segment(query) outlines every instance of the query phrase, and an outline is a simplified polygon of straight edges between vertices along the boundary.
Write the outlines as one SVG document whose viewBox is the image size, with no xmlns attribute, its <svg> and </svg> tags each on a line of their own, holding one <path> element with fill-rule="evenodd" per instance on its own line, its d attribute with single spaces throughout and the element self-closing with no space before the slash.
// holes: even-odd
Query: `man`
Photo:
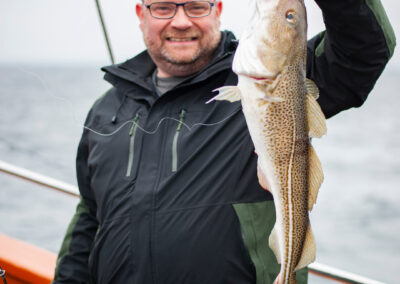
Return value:
<svg viewBox="0 0 400 284">
<path fill-rule="evenodd" d="M 211 91 L 224 85 L 235 85 L 238 77 L 230 70 L 237 43 L 232 33 L 219 31 L 222 1 L 188 2 L 176 0 L 171 4 L 160 3 L 156 0 L 144 0 L 136 9 L 147 50 L 125 63 L 103 68 L 106 73 L 105 77 L 114 87 L 95 103 L 87 118 L 77 157 L 77 173 L 81 199 L 60 251 L 54 283 L 154 283 L 167 284 L 272 283 L 279 271 L 279 266 L 268 246 L 268 236 L 274 223 L 275 213 L 271 194 L 260 187 L 257 177 L 256 157 L 239 103 L 216 102 L 206 106 L 205 102 L 216 94 Z M 378 0 L 316 0 L 323 12 L 327 30 L 308 42 L 307 75 L 319 85 L 321 94 L 319 102 L 326 116 L 330 117 L 345 109 L 362 104 L 393 53 L 395 42 L 393 31 Z M 307 283 L 307 270 L 298 273 L 298 283 Z"/>
</svg>

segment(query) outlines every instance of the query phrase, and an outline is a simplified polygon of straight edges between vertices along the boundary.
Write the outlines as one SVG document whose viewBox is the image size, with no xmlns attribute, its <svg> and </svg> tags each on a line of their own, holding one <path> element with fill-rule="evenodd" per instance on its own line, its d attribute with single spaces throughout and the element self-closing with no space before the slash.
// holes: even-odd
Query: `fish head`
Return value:
<svg viewBox="0 0 400 284">
<path fill-rule="evenodd" d="M 272 83 L 284 69 L 300 60 L 305 64 L 307 43 L 307 19 L 305 6 L 303 0 L 256 0 L 256 11 L 252 24 L 244 32 L 239 42 L 238 48 L 236 52 L 233 64 L 233 69 L 236 74 L 242 75 Z"/>
</svg>

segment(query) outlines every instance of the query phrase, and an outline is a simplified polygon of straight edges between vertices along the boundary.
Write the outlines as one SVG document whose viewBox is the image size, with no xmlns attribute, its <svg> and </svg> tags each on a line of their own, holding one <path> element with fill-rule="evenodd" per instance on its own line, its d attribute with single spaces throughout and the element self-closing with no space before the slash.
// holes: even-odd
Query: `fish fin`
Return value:
<svg viewBox="0 0 400 284">
<path fill-rule="evenodd" d="M 309 179 L 308 198 L 308 210 L 311 211 L 316 201 L 319 190 L 320 187 L 324 179 L 321 163 L 312 145 L 310 145 L 309 150 L 309 174 L 308 181 Z"/>
<path fill-rule="evenodd" d="M 207 104 L 215 100 L 226 100 L 230 102 L 232 102 L 239 101 L 241 98 L 241 93 L 240 89 L 236 86 L 226 86 L 219 88 L 212 91 L 217 91 L 220 93 L 205 103 Z"/>
<path fill-rule="evenodd" d="M 281 283 L 280 278 L 280 274 L 278 274 L 278 275 L 274 281 L 273 284 L 277 284 Z M 297 284 L 297 282 L 295 283 Z"/>
<path fill-rule="evenodd" d="M 271 232 L 270 236 L 269 237 L 269 245 L 271 249 L 274 253 L 278 263 L 281 264 L 280 251 L 278 240 L 277 232 L 276 227 L 276 225 L 275 225 Z"/>
<path fill-rule="evenodd" d="M 308 225 L 305 238 L 301 257 L 294 270 L 295 271 L 296 271 L 305 267 L 311 263 L 315 261 L 316 255 L 316 246 L 313 234 L 310 225 Z"/>
<path fill-rule="evenodd" d="M 326 134 L 327 130 L 326 125 L 326 120 L 324 115 L 318 103 L 314 97 L 311 94 L 307 94 L 307 112 L 308 128 L 309 136 L 315 138 L 319 138 Z"/>
<path fill-rule="evenodd" d="M 306 81 L 307 93 L 311 95 L 317 100 L 319 97 L 319 90 L 316 84 L 310 79 L 306 78 Z"/>
</svg>

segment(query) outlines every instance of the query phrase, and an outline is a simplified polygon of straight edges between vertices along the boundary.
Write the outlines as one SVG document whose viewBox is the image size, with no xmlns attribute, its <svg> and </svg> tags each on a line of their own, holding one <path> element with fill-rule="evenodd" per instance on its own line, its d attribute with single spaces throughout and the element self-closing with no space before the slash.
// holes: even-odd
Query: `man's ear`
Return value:
<svg viewBox="0 0 400 284">
<path fill-rule="evenodd" d="M 143 4 L 136 4 L 136 14 L 140 22 L 140 25 L 139 26 L 141 30 L 143 30 L 143 26 L 142 28 L 144 16 L 143 13 Z"/>
<path fill-rule="evenodd" d="M 215 6 L 216 10 L 216 16 L 219 18 L 221 15 L 223 9 L 223 5 L 222 1 L 216 1 L 216 6 L 215 4 L 216 8 Z"/>
</svg>

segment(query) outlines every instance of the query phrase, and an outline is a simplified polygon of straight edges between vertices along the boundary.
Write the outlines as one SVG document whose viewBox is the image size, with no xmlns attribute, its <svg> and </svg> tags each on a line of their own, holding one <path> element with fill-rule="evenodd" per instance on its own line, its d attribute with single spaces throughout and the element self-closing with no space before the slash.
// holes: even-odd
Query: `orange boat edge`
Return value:
<svg viewBox="0 0 400 284">
<path fill-rule="evenodd" d="M 31 283 L 40 284 L 44 283 L 49 284 L 53 280 L 56 263 L 57 255 L 44 249 L 39 248 L 19 240 L 0 234 L 0 266 L 5 272 L 5 276 L 8 284 L 23 284 Z M 0 278 L 0 283 L 2 283 L 1 276 Z"/>
<path fill-rule="evenodd" d="M 44 249 L 40 248 L 19 240 L 10 237 L 0 233 L 0 266 L 5 272 L 7 284 L 50 284 L 54 278 L 55 266 L 56 268 L 57 255 Z M 331 280 L 337 283 L 370 283 L 383 284 L 382 282 L 372 281 L 349 281 L 339 276 L 333 276 L 329 273 L 319 271 L 314 269 L 309 269 L 309 273 L 322 278 Z M 3 283 L 1 276 L 0 278 L 0 284 Z"/>
</svg>

